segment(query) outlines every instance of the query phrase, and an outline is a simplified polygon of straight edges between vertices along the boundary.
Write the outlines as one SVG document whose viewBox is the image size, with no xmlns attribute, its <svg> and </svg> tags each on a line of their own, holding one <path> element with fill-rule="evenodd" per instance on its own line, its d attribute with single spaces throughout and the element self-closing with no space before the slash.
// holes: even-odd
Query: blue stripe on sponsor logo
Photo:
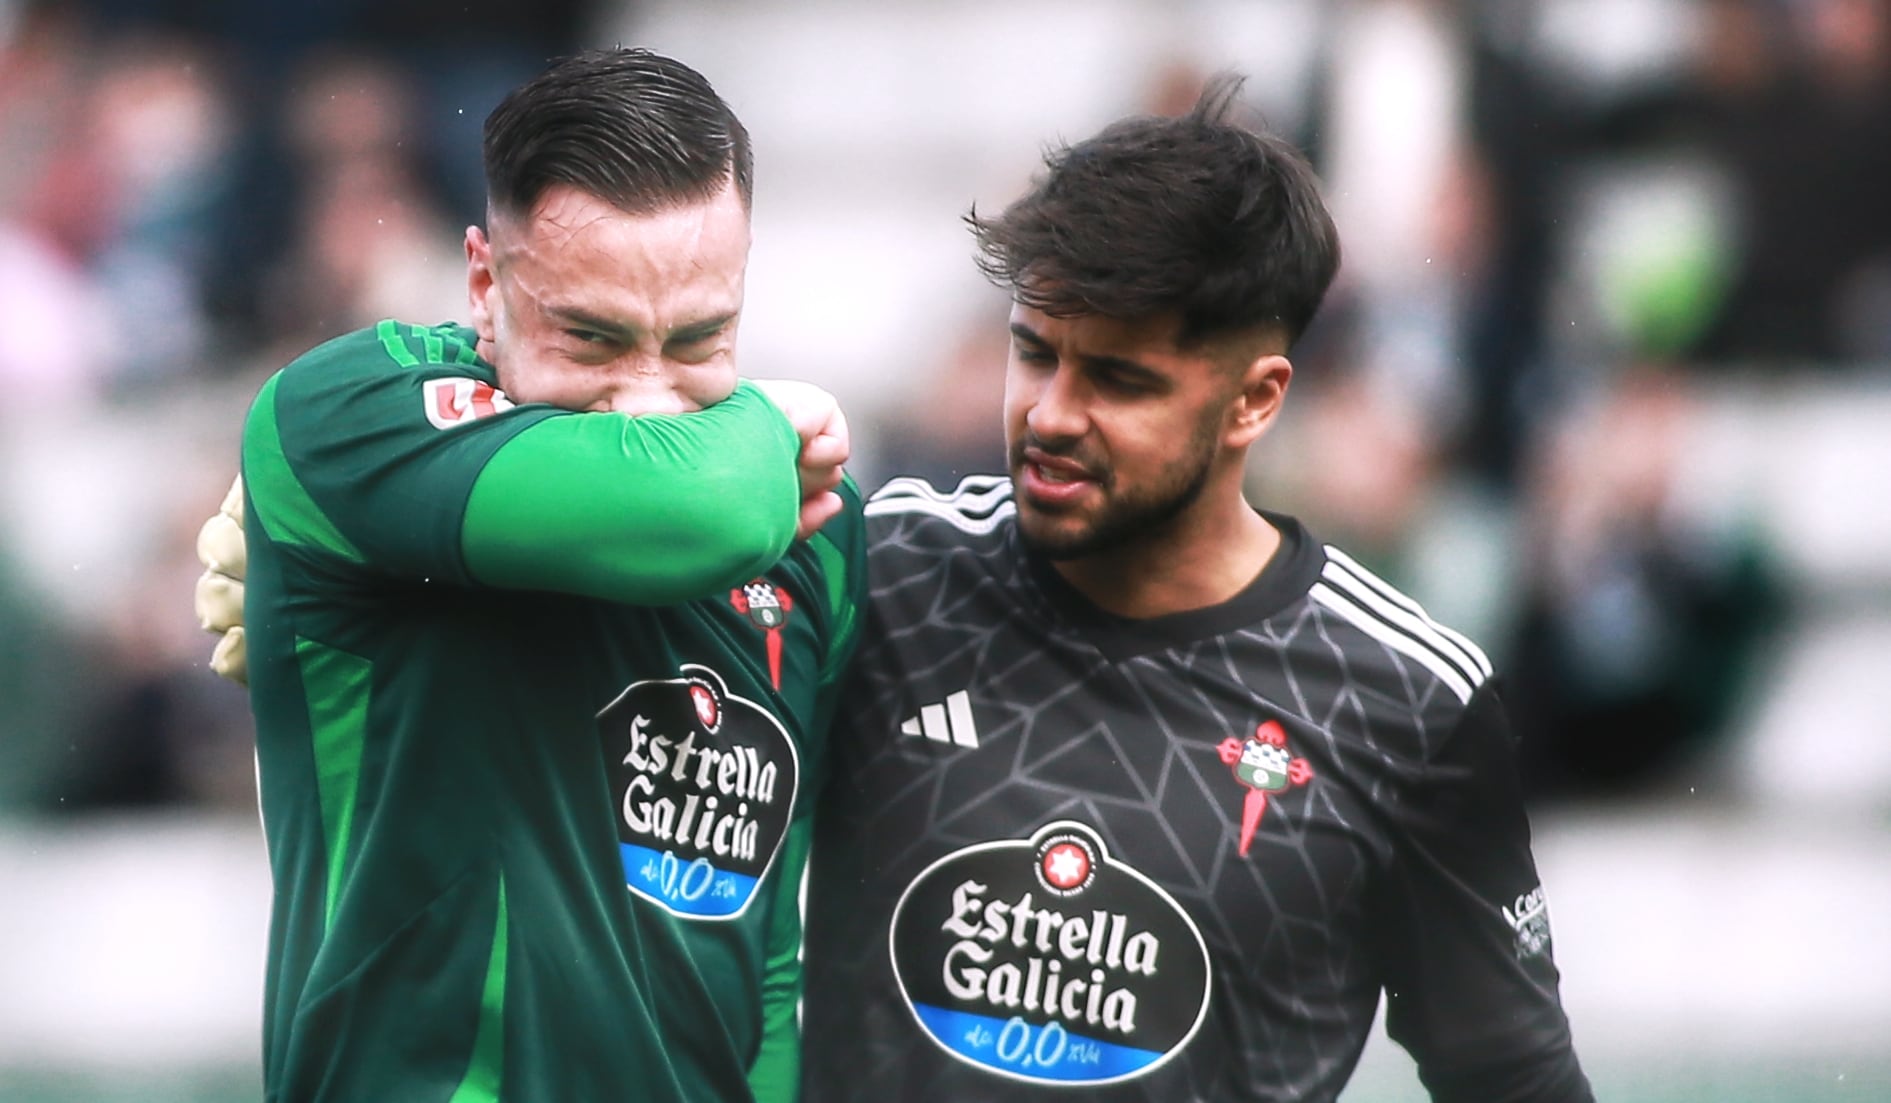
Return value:
<svg viewBox="0 0 1891 1103">
<path fill-rule="evenodd" d="M 627 887 L 681 914 L 705 917 L 725 917 L 739 912 L 755 892 L 757 884 L 755 877 L 717 868 L 704 857 L 685 862 L 675 853 L 619 842 Z"/>
<path fill-rule="evenodd" d="M 1024 1077 L 1054 1082 L 1075 1083 L 1113 1080 L 1137 1073 L 1164 1057 L 1163 1053 L 1111 1043 L 1069 1032 L 1059 1023 L 1033 1024 L 1018 1016 L 1007 1020 L 915 1003 L 914 1008 L 923 1025 L 940 1043 L 974 1063 Z"/>
</svg>

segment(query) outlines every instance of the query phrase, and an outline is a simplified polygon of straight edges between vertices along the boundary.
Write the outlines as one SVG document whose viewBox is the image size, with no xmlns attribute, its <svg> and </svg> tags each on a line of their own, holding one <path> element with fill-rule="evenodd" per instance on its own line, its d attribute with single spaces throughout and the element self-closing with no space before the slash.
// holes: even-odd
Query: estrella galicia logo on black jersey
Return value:
<svg viewBox="0 0 1891 1103">
<path fill-rule="evenodd" d="M 627 886 L 633 892 L 684 918 L 727 919 L 740 915 L 749 905 L 785 839 L 798 786 L 798 751 L 777 718 L 756 703 L 729 694 L 722 679 L 711 669 L 690 663 L 676 679 L 635 682 L 599 715 Z"/>
<path fill-rule="evenodd" d="M 1137 870 L 1112 859 L 1097 834 L 1085 824 L 1059 820 L 1024 840 L 1004 840 L 963 848 L 930 865 L 907 888 L 894 908 L 890 936 L 892 964 L 903 998 L 926 1034 L 955 1058 L 1004 1077 L 1056 1086 L 1098 1085 L 1134 1078 L 1160 1067 L 1190 1042 L 1206 1015 L 1210 994 L 1209 956 L 1199 929 L 1173 897 Z"/>
<path fill-rule="evenodd" d="M 765 633 L 765 645 L 772 686 L 779 691 L 781 686 L 782 629 L 795 605 L 789 592 L 762 578 L 756 578 L 744 586 L 731 591 L 730 599 L 732 607 L 739 613 L 748 616 L 752 623 Z"/>
<path fill-rule="evenodd" d="M 1285 730 L 1277 720 L 1268 720 L 1257 726 L 1255 733 L 1244 742 L 1231 737 L 1223 740 L 1217 747 L 1217 753 L 1222 762 L 1230 767 L 1237 781 L 1249 790 L 1244 797 L 1238 847 L 1239 856 L 1246 856 L 1267 804 L 1268 794 L 1284 791 L 1292 786 L 1303 785 L 1312 778 L 1311 764 L 1304 758 L 1293 757 L 1287 747 Z"/>
</svg>

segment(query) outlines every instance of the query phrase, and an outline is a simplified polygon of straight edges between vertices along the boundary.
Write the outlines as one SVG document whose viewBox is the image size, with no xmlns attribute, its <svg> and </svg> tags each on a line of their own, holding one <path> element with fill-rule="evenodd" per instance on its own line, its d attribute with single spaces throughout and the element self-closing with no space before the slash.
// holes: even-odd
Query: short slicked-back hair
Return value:
<svg viewBox="0 0 1891 1103">
<path fill-rule="evenodd" d="M 1023 304 L 1057 317 L 1095 315 L 1134 321 L 1176 311 L 1181 317 L 1180 343 L 1187 345 L 1221 335 L 1273 325 L 1291 342 L 1303 332 L 1320 305 L 1339 265 L 1339 238 L 1309 164 L 1288 142 L 1232 121 L 1243 78 L 1223 73 L 1210 80 L 1192 111 L 1181 117 L 1133 117 L 1116 122 L 1085 141 L 1051 150 L 1031 191 L 988 220 L 974 210 L 965 218 L 977 239 L 980 269 Z"/>
<path fill-rule="evenodd" d="M 732 178 L 746 208 L 752 201 L 752 156 L 747 130 L 701 74 L 678 61 L 644 49 L 619 48 L 587 51 L 555 62 L 548 70 L 510 92 L 485 120 L 483 150 L 489 202 L 500 213 L 520 215 L 530 211 L 550 185 L 569 185 L 636 215 L 713 197 Z"/>
</svg>

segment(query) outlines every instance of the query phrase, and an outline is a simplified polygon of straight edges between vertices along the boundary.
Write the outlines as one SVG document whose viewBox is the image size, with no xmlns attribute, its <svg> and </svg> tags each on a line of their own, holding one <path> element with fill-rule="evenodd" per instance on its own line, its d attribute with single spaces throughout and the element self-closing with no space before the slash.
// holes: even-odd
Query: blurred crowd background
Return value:
<svg viewBox="0 0 1891 1103">
<path fill-rule="evenodd" d="M 1255 456 L 1254 500 L 1296 513 L 1486 644 L 1511 690 L 1577 1039 L 1609 1099 L 1891 1100 L 1891 304 L 1891 4 L 1884 0 L 715 0 L 0 0 L 0 1099 L 244 1099 L 252 1074 L 266 882 L 256 828 L 247 700 L 205 670 L 209 641 L 190 616 L 194 534 L 234 471 L 242 412 L 265 376 L 308 345 L 387 316 L 427 322 L 463 316 L 461 228 L 482 218 L 478 128 L 497 98 L 552 56 L 589 44 L 650 44 L 702 69 L 749 124 L 757 153 L 756 233 L 743 334 L 744 372 L 821 381 L 849 407 L 861 481 L 999 470 L 1005 299 L 978 279 L 960 215 L 1004 203 L 1035 170 L 1041 150 L 1127 113 L 1183 111 L 1208 73 L 1239 69 L 1254 116 L 1306 148 L 1326 183 L 1346 251 L 1339 283 L 1300 351 L 1288 415 Z M 1420 1099 L 1396 1056 L 1375 1047 L 1349 1100 Z"/>
</svg>

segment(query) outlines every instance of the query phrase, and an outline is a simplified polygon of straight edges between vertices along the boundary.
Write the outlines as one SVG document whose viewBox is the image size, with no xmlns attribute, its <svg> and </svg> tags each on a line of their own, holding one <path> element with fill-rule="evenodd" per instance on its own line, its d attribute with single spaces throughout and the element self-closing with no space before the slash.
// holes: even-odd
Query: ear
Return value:
<svg viewBox="0 0 1891 1103">
<path fill-rule="evenodd" d="M 1223 438 L 1224 444 L 1231 448 L 1244 449 L 1260 438 L 1271 425 L 1282 406 L 1293 372 L 1292 365 L 1284 355 L 1269 353 L 1259 356 L 1247 364 L 1242 373 L 1239 391 L 1231 407 Z"/>
<path fill-rule="evenodd" d="M 496 339 L 495 316 L 499 308 L 497 283 L 491 245 L 484 231 L 479 226 L 468 226 L 465 235 L 465 246 L 470 314 L 469 321 L 482 343 L 490 346 Z"/>
</svg>

